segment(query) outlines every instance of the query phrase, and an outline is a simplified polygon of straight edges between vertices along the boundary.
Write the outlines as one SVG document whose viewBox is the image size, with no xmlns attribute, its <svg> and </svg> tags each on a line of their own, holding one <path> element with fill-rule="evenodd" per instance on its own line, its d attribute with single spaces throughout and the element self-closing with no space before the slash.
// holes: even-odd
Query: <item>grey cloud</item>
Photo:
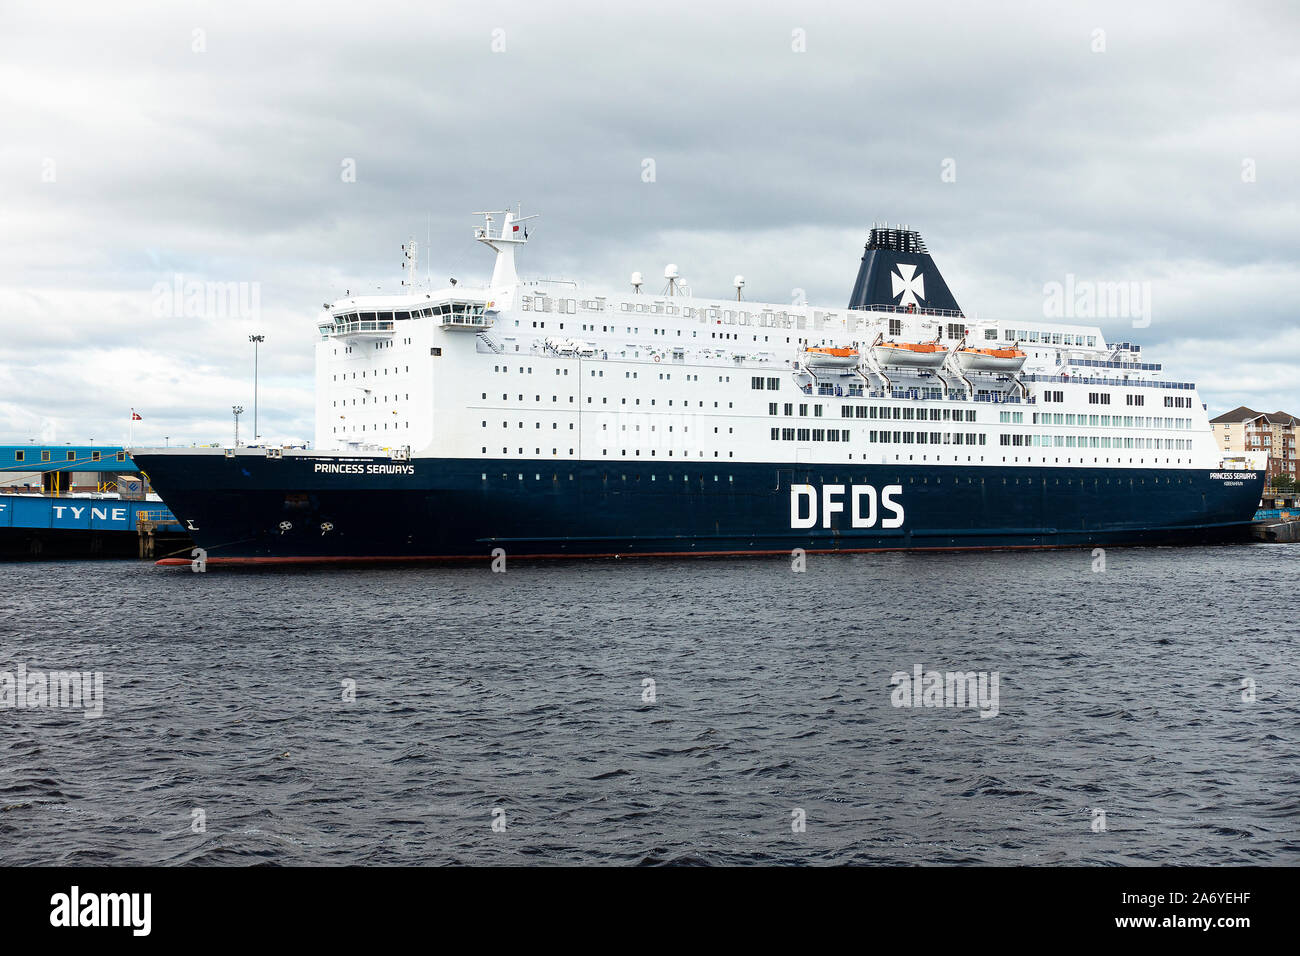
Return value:
<svg viewBox="0 0 1300 956">
<path fill-rule="evenodd" d="M 165 322 L 148 314 L 150 288 L 173 275 L 260 284 L 267 428 L 309 435 L 312 346 L 316 308 L 347 289 L 395 288 L 401 241 L 431 237 L 432 275 L 484 279 L 490 263 L 469 238 L 471 210 L 521 200 L 544 214 L 521 264 L 526 271 L 620 288 L 633 268 L 657 277 L 665 261 L 678 261 L 698 292 L 727 295 L 734 272 L 748 275 L 750 297 L 785 301 L 797 286 L 814 302 L 844 305 L 871 220 L 905 221 L 921 229 L 960 302 L 983 316 L 1040 317 L 1044 283 L 1065 278 L 1153 283 L 1154 319 L 1148 330 L 1102 322 L 1109 336 L 1141 340 L 1154 352 L 1204 342 L 1205 397 L 1214 405 L 1295 406 L 1294 394 L 1227 343 L 1267 341 L 1297 327 L 1297 114 L 1296 11 L 1286 4 L 848 4 L 566 4 L 562 12 L 522 3 L 425 8 L 385 4 L 148 6 L 127 12 L 90 4 L 10 11 L 0 44 L 5 137 L 0 159 L 7 194 L 0 266 L 6 327 L 3 410 L 11 432 L 54 407 L 70 428 L 103 429 L 136 403 L 225 437 L 227 406 L 252 398 L 245 321 Z M 142 368 L 97 368 L 119 349 L 139 350 Z M 42 160 L 56 160 L 57 183 L 39 182 Z M 358 182 L 340 181 L 342 159 L 356 159 Z M 1090 52 L 1093 29 L 1106 30 L 1106 53 Z M 193 29 L 206 30 L 207 53 L 191 52 Z M 940 182 L 944 159 L 957 161 L 957 182 Z M 793 29 L 806 30 L 807 53 L 791 51 Z M 505 30 L 506 53 L 491 53 L 492 30 Z M 655 159 L 656 182 L 641 182 L 642 159 Z M 1242 183 L 1241 163 L 1256 161 L 1258 181 Z M 100 380 L 77 384 L 81 367 L 96 367 Z"/>
</svg>

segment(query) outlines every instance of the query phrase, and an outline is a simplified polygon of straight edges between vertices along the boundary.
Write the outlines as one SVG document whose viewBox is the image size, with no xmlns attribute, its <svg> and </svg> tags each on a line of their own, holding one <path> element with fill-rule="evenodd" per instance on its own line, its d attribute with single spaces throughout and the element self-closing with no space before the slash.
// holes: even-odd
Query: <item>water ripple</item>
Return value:
<svg viewBox="0 0 1300 956">
<path fill-rule="evenodd" d="M 105 716 L 90 720 L 73 710 L 0 710 L 0 863 L 228 865 L 287 864 L 593 863 L 649 866 L 751 863 L 914 864 L 1295 864 L 1300 857 L 1300 667 L 1289 577 L 1300 547 L 1111 550 L 1105 573 L 1093 574 L 1088 552 L 810 557 L 805 575 L 780 560 L 513 564 L 503 577 L 475 567 L 185 573 L 125 562 L 10 565 L 0 619 L 0 668 L 103 670 Z M 916 666 L 943 671 L 998 671 L 998 716 L 983 720 L 974 709 L 893 707 L 893 675 Z"/>
</svg>

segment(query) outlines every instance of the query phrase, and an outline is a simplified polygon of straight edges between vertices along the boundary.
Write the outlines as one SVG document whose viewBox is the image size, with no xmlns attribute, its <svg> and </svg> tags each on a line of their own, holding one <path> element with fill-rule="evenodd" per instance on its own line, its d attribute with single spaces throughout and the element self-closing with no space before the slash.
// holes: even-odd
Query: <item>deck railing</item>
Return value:
<svg viewBox="0 0 1300 956">
<path fill-rule="evenodd" d="M 394 320 L 355 320 L 349 321 L 323 324 L 318 327 L 322 335 L 346 335 L 362 333 L 376 333 L 393 332 L 395 325 Z"/>
</svg>

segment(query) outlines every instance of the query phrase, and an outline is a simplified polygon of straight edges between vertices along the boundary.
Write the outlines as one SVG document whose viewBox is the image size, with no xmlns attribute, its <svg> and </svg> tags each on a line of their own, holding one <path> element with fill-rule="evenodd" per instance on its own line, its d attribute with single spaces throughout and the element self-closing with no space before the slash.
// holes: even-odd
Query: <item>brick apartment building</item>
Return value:
<svg viewBox="0 0 1300 956">
<path fill-rule="evenodd" d="M 1270 485 L 1277 476 L 1288 476 L 1293 480 L 1297 478 L 1297 427 L 1300 423 L 1296 416 L 1284 412 L 1264 413 L 1242 406 L 1211 419 L 1212 431 L 1221 450 L 1225 452 L 1263 452 L 1267 454 L 1267 475 Z"/>
</svg>

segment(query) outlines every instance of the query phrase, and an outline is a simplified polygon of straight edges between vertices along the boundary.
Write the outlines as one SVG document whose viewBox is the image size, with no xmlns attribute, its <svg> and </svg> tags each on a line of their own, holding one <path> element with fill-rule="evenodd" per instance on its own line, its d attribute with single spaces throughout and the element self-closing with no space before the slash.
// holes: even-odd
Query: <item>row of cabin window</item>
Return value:
<svg viewBox="0 0 1300 956">
<path fill-rule="evenodd" d="M 489 426 L 487 420 L 481 420 L 481 427 L 485 428 Z M 502 424 L 502 428 L 509 428 L 509 423 L 503 420 Z M 558 423 L 552 421 L 552 426 L 553 430 L 558 429 Z M 568 423 L 568 429 L 572 431 L 575 427 L 573 423 Z M 517 427 L 521 429 L 525 427 L 524 422 L 519 422 Z M 540 430 L 541 427 L 541 422 L 536 422 L 535 427 Z"/>
<path fill-rule="evenodd" d="M 1058 345 L 1070 345 L 1095 347 L 1097 341 L 1096 336 L 1086 336 L 1081 334 L 1067 333 L 1053 333 L 1030 330 L 1004 330 L 1003 335 L 1005 341 L 1012 341 Z"/>
<path fill-rule="evenodd" d="M 1002 477 L 1001 485 L 1021 485 L 1032 486 L 1040 484 L 1045 487 L 1051 484 L 1059 486 L 1063 483 L 1061 478 L 1012 478 Z M 1094 487 L 1113 484 L 1111 478 L 1095 477 L 1091 479 L 1083 478 L 1078 479 L 1078 484 L 1082 487 L 1090 480 Z M 702 485 L 708 481 L 708 476 L 701 474 L 694 476 L 683 474 L 680 479 L 683 484 L 698 483 Z M 963 483 L 969 486 L 977 483 L 973 476 L 956 476 L 948 478 L 950 483 L 958 486 Z M 527 478 L 524 473 L 500 473 L 500 481 L 523 481 Z M 904 477 L 895 476 L 890 483 L 903 484 L 917 484 L 916 476 Z M 1164 484 L 1179 484 L 1190 483 L 1191 479 L 1177 476 L 1164 478 Z M 821 485 L 841 483 L 837 474 L 829 478 L 823 475 L 815 481 Z M 1135 480 L 1131 478 L 1126 480 L 1129 485 L 1139 484 L 1143 485 L 1147 482 L 1144 476 Z M 814 484 L 814 478 L 809 474 L 799 476 L 802 483 Z M 603 484 L 615 479 L 608 472 L 600 477 Z M 934 483 L 941 486 L 944 482 L 943 476 L 934 476 Z M 561 476 L 557 473 L 551 473 L 550 481 L 558 482 Z M 920 484 L 930 484 L 930 476 L 921 476 Z M 630 477 L 626 474 L 620 474 L 616 480 L 627 482 Z M 641 482 L 641 474 L 633 474 L 630 479 L 635 482 Z M 533 480 L 542 481 L 544 476 L 540 473 L 533 473 Z M 1076 481 L 1072 478 L 1066 478 L 1064 484 L 1071 487 Z M 1153 475 L 1151 479 L 1153 484 L 1161 484 L 1161 478 Z M 858 482 L 864 484 L 868 483 L 870 477 L 863 475 Z M 988 480 L 982 476 L 978 478 L 978 484 L 986 485 Z M 676 476 L 669 473 L 665 480 L 672 482 L 676 480 Z M 716 473 L 712 478 L 713 483 L 720 483 L 721 479 Z M 488 473 L 481 473 L 481 481 L 489 481 Z M 572 481 L 576 478 L 573 472 L 567 474 L 567 480 Z M 734 483 L 734 476 L 726 475 L 727 483 Z M 1115 479 L 1114 484 L 1119 485 L 1124 484 L 1125 479 Z M 649 481 L 657 481 L 657 475 L 648 475 Z M 854 480 L 851 474 L 844 480 L 851 484 Z"/>
<path fill-rule="evenodd" d="M 604 378 L 604 369 L 591 369 L 589 373 L 592 378 Z M 686 374 L 681 378 L 688 382 L 699 382 L 699 374 Z M 659 381 L 672 381 L 672 373 L 661 372 L 658 376 Z M 510 370 L 509 366 L 494 366 L 493 373 L 508 373 Z M 639 379 L 639 373 L 635 371 L 625 371 L 625 379 Z M 555 376 L 569 375 L 569 369 L 555 368 Z M 717 376 L 717 382 L 725 384 L 730 382 L 729 375 Z M 532 367 L 519 367 L 519 374 L 532 374 Z M 776 378 L 768 381 L 780 382 Z M 774 384 L 767 387 L 775 389 Z"/>
<path fill-rule="evenodd" d="M 890 432 L 872 432 L 872 441 L 878 441 L 881 443 L 890 443 Z M 952 433 L 954 439 L 953 444 L 962 444 L 961 438 L 963 434 L 965 435 L 965 444 L 972 444 L 971 440 L 973 433 Z M 1094 487 L 1099 487 L 1101 484 L 1110 485 L 1113 481 L 1108 477 L 1103 479 L 1099 478 L 1092 479 Z M 1164 483 L 1173 484 L 1183 484 L 1185 480 L 1190 482 L 1190 479 L 1184 479 L 1180 477 L 1174 478 L 1166 478 Z M 894 442 L 901 444 L 909 443 L 904 439 L 899 436 L 912 433 L 902 433 L 892 432 Z M 1003 477 L 1002 482 L 1004 485 L 1012 482 L 1017 485 L 1021 483 L 1021 478 L 1009 479 Z M 978 435 L 979 440 L 978 444 L 984 445 L 986 436 L 982 434 Z M 503 446 L 501 454 L 506 455 L 510 453 L 509 448 Z M 916 483 L 915 477 L 907 477 L 907 483 Z M 926 484 L 930 481 L 928 476 L 921 479 L 921 484 Z M 1136 484 L 1145 484 L 1145 478 L 1136 479 Z M 535 448 L 534 455 L 542 455 L 541 448 Z M 608 449 L 602 449 L 601 455 L 607 457 L 609 453 Z M 935 484 L 942 484 L 942 477 L 935 477 Z M 962 479 L 958 477 L 953 479 L 953 484 L 960 484 Z M 1025 479 L 1025 483 L 1031 485 L 1035 483 L 1033 479 Z M 484 445 L 481 450 L 485 456 L 488 452 L 488 448 Z M 974 484 L 974 479 L 967 477 L 966 484 Z M 1153 477 L 1152 480 L 1154 484 L 1160 483 L 1159 477 Z M 525 455 L 525 449 L 521 447 L 518 450 L 518 454 Z M 639 449 L 634 450 L 634 456 L 639 457 L 641 453 Z M 570 448 L 568 451 L 569 456 L 574 456 L 574 449 Z M 1135 479 L 1127 479 L 1130 486 L 1135 484 Z M 552 455 L 558 455 L 558 449 L 552 448 Z M 1073 479 L 1066 479 L 1065 483 L 1069 485 L 1073 483 Z M 1082 487 L 1087 479 L 1079 479 L 1079 483 Z M 628 451 L 624 448 L 620 454 L 625 457 Z M 979 484 L 985 484 L 986 479 L 980 477 Z M 1179 457 L 1175 462 L 1181 465 L 1183 460 Z M 1047 485 L 1048 479 L 1043 477 L 1042 484 Z M 719 457 L 718 451 L 713 451 L 713 457 Z M 1002 463 L 1008 462 L 1006 456 L 1002 456 Z M 902 483 L 902 478 L 896 478 L 895 483 Z M 651 449 L 650 455 L 655 457 L 656 451 Z M 1115 484 L 1123 484 L 1122 480 L 1116 479 Z M 1019 462 L 1019 456 L 1013 458 L 1013 462 Z M 669 450 L 668 454 L 670 457 L 674 454 L 673 450 Z M 907 460 L 912 461 L 914 456 L 908 455 Z M 1031 463 L 1033 459 L 1027 456 L 1026 461 Z M 1186 450 L 1190 450 L 1190 442 L 1186 442 L 1187 446 Z M 699 457 L 704 457 L 704 451 L 698 453 Z M 728 458 L 733 457 L 733 453 L 728 451 Z M 1094 458 L 1093 463 L 1099 463 L 1099 458 Z M 523 480 L 523 475 L 519 473 L 518 480 Z M 985 457 L 980 456 L 978 461 L 983 462 Z M 1060 485 L 1060 479 L 1056 478 L 1055 483 Z M 682 457 L 689 457 L 689 453 L 684 453 Z M 1145 463 L 1145 459 L 1139 459 L 1139 463 Z M 1106 457 L 1105 462 L 1110 464 L 1110 459 Z M 901 460 L 900 456 L 896 455 L 895 460 Z M 971 456 L 967 456 L 967 461 L 972 461 Z M 1047 458 L 1041 458 L 1041 462 L 1046 462 Z M 508 476 L 503 474 L 502 478 L 507 480 Z M 927 460 L 927 456 L 922 456 L 922 460 Z M 1129 464 L 1133 462 L 1133 458 L 1129 458 Z M 1059 463 L 1060 459 L 1056 457 L 1055 461 Z M 1082 464 L 1084 460 L 1082 457 L 1079 462 Z M 1166 464 L 1171 462 L 1166 457 Z M 941 460 L 937 455 L 935 461 Z M 486 474 L 484 474 L 482 479 L 486 480 Z M 535 479 L 540 481 L 540 475 Z M 1067 458 L 1067 462 L 1073 460 Z M 1120 460 L 1121 459 L 1117 459 L 1117 464 Z M 1154 463 L 1159 460 L 1153 460 Z M 572 480 L 572 474 L 569 479 Z M 833 479 L 837 482 L 839 479 Z M 822 482 L 825 483 L 824 477 Z M 922 433 L 915 433 L 919 435 Z"/>
<path fill-rule="evenodd" d="M 709 334 L 711 338 L 719 340 L 740 340 L 740 334 L 714 331 Z M 601 326 L 599 332 L 617 334 L 617 327 L 611 326 Z M 640 335 L 639 327 L 625 327 L 625 334 L 634 335 Z M 597 332 L 597 326 L 584 324 L 580 327 L 582 331 Z M 545 322 L 532 321 L 532 328 L 545 330 L 546 326 Z M 670 330 L 664 329 L 652 329 L 654 335 L 668 335 Z M 564 330 L 566 325 L 562 322 L 558 324 L 558 330 Z M 698 336 L 698 332 L 692 329 L 690 337 L 694 338 Z M 757 335 L 753 335 L 751 340 L 756 343 L 760 340 Z M 520 320 L 514 320 L 514 327 L 520 327 Z M 682 330 L 676 330 L 676 335 L 681 338 Z M 764 335 L 762 341 L 769 342 L 769 337 Z M 791 340 L 788 336 L 785 344 L 790 344 Z M 515 345 L 515 350 L 519 351 L 519 346 Z M 625 351 L 622 356 L 627 357 Z M 800 344 L 805 340 L 800 339 Z"/>
<path fill-rule="evenodd" d="M 657 449 L 649 449 L 649 457 L 657 457 Z M 635 457 L 641 457 L 641 448 L 633 449 Z M 481 446 L 481 454 L 488 455 L 488 446 Z M 502 455 L 510 454 L 509 447 L 502 447 Z M 668 449 L 667 457 L 674 457 L 674 449 Z M 519 446 L 517 454 L 524 455 L 526 450 Z M 608 457 L 609 449 L 602 449 L 601 455 Z M 683 451 L 681 457 L 686 458 L 690 456 L 689 451 Z M 535 448 L 534 454 L 539 455 L 543 453 L 540 448 Z M 733 458 L 735 453 L 729 450 L 726 457 Z M 627 457 L 627 449 L 621 449 L 620 454 Z M 698 457 L 705 457 L 704 450 L 698 451 Z M 571 457 L 574 453 L 574 449 L 570 448 L 567 452 Z M 712 457 L 719 458 L 719 452 L 715 450 Z M 552 455 L 558 454 L 558 449 L 552 448 Z"/>
<path fill-rule="evenodd" d="M 362 380 L 367 378 L 367 370 L 362 370 L 361 375 Z M 345 371 L 342 375 L 343 380 L 348 380 L 350 374 Z M 393 367 L 393 374 L 401 374 L 398 367 Z M 357 372 L 351 372 L 351 379 L 355 380 L 357 377 Z M 409 373 L 409 365 L 402 368 L 403 372 Z M 339 375 L 335 374 L 332 378 L 333 381 L 339 381 Z M 386 366 L 382 371 L 384 375 L 388 375 L 388 369 Z M 379 370 L 371 369 L 376 372 L 376 378 L 379 378 Z"/>
<path fill-rule="evenodd" d="M 1192 401 L 1191 397 L 1173 396 L 1166 396 L 1164 400 L 1165 407 L 1192 407 Z M 1055 402 L 1059 403 L 1064 401 L 1064 392 L 1059 390 L 1050 390 L 1042 393 L 1042 401 L 1047 402 Z M 1145 395 L 1131 393 L 1126 395 L 1126 405 L 1140 407 L 1145 405 Z M 1110 404 L 1110 396 L 1106 393 L 1089 393 L 1089 404 Z"/>
<path fill-rule="evenodd" d="M 675 425 L 667 425 L 665 430 L 669 433 L 674 432 Z M 654 432 L 658 430 L 658 425 L 649 425 L 647 430 Z M 503 421 L 501 427 L 507 430 L 510 426 L 508 421 Z M 639 432 L 641 428 L 641 424 L 633 424 L 633 430 Z M 481 428 L 488 428 L 487 420 L 481 420 Z M 602 423 L 601 431 L 608 431 L 608 423 Z M 720 427 L 716 426 L 712 429 L 714 434 L 720 434 Z M 542 422 L 534 422 L 535 429 L 541 429 Z M 522 430 L 525 426 L 525 422 L 518 422 L 517 427 Z M 552 422 L 552 430 L 558 430 L 558 422 Z M 629 428 L 625 424 L 620 426 L 620 430 L 626 432 Z M 689 426 L 682 426 L 683 433 L 689 433 Z M 568 423 L 568 430 L 574 430 L 574 423 Z M 734 427 L 728 427 L 728 434 L 734 434 Z M 843 432 L 847 436 L 848 432 Z"/>
<path fill-rule="evenodd" d="M 713 331 L 709 334 L 711 338 L 722 340 L 736 340 L 740 338 L 739 334 Z M 603 324 L 598 331 L 604 333 L 617 334 L 617 327 Z M 625 327 L 625 334 L 632 335 L 640 335 L 639 327 Z M 531 328 L 544 330 L 546 326 L 545 321 L 532 321 Z M 670 329 L 652 329 L 653 335 L 670 335 Z M 583 324 L 580 331 L 597 332 L 596 326 Z M 698 330 L 691 330 L 691 338 L 698 337 Z M 559 330 L 565 330 L 565 324 L 562 322 L 557 324 Z M 520 320 L 514 320 L 514 327 L 520 327 Z M 677 337 L 682 337 L 682 329 L 675 332 Z M 755 343 L 759 340 L 756 335 L 751 337 Z M 769 336 L 763 336 L 763 342 L 769 341 Z M 787 338 L 787 344 L 791 341 Z"/>
<path fill-rule="evenodd" d="M 382 404 L 387 404 L 390 396 L 384 395 L 381 402 L 379 396 L 364 397 L 360 400 L 363 405 L 368 404 L 372 399 L 375 405 Z M 409 400 L 409 393 L 404 393 L 403 399 L 399 399 L 396 394 L 392 396 L 392 401 L 402 401 Z M 351 401 L 351 406 L 355 406 L 358 400 L 354 397 Z M 348 399 L 343 399 L 342 403 L 344 407 L 348 407 Z M 338 399 L 333 402 L 333 407 L 338 407 L 340 403 Z"/>
<path fill-rule="evenodd" d="M 1084 425 L 1104 427 L 1116 427 L 1191 429 L 1192 419 L 1156 416 L 1132 416 L 1061 413 L 1042 413 L 1034 412 L 1031 417 L 1031 424 L 1058 425 Z M 1013 413 L 1012 423 L 1022 423 L 1021 413 Z M 1008 422 L 1007 418 L 1002 418 L 1002 422 Z M 1002 411 L 1001 416 L 1009 414 Z"/>
<path fill-rule="evenodd" d="M 1150 449 L 1155 450 L 1192 450 L 1192 440 L 1188 439 L 1133 438 L 1129 437 L 1091 436 L 1020 434 L 1001 434 L 999 443 L 1004 446 L 1039 447 Z"/>
<path fill-rule="evenodd" d="M 794 403 L 786 403 L 782 405 L 775 403 L 769 403 L 768 408 L 769 415 L 774 416 L 781 414 L 788 416 L 794 416 Z M 822 417 L 824 406 L 820 404 L 812 405 L 812 417 Z M 805 417 L 809 415 L 809 404 L 798 404 L 798 416 Z"/>
<path fill-rule="evenodd" d="M 697 482 L 703 484 L 708 480 L 706 475 L 700 474 L 695 477 L 683 474 L 680 481 L 684 484 Z M 607 473 L 601 476 L 601 482 L 607 483 L 614 479 Z M 665 476 L 665 481 L 672 482 L 676 481 L 676 476 L 671 473 Z M 617 479 L 622 482 L 627 482 L 630 477 L 626 474 L 620 474 Z M 510 473 L 502 473 L 500 477 L 504 481 L 512 480 Z M 641 482 L 641 474 L 633 474 L 630 479 L 635 482 Z M 525 473 L 516 473 L 515 480 L 521 481 L 525 480 Z M 542 473 L 534 473 L 533 480 L 538 481 L 543 480 Z M 658 475 L 650 474 L 647 479 L 653 482 L 658 480 Z M 560 481 L 560 476 L 553 473 L 549 478 L 553 481 Z M 715 474 L 711 477 L 713 482 L 717 483 L 721 481 L 720 476 Z M 734 476 L 728 474 L 725 479 L 729 483 L 734 483 Z M 481 481 L 488 481 L 488 473 L 481 473 Z M 575 477 L 573 473 L 569 473 L 567 479 L 572 482 Z M 555 448 L 552 453 L 557 453 Z M 570 455 L 574 450 L 570 449 Z"/>
<path fill-rule="evenodd" d="M 935 421 L 957 421 L 976 422 L 976 409 L 918 408 L 899 406 L 858 406 L 844 405 L 842 409 L 842 418 L 853 418 L 907 420 L 928 420 Z"/>
<path fill-rule="evenodd" d="M 873 443 L 916 444 L 986 445 L 986 435 L 982 433 L 944 432 L 877 431 L 869 431 L 869 441 Z"/>
<path fill-rule="evenodd" d="M 816 442 L 826 441 L 831 442 L 850 442 L 850 430 L 843 429 L 775 428 L 770 429 L 771 440 L 800 441 L 806 442 L 810 440 Z"/>
<path fill-rule="evenodd" d="M 642 400 L 636 397 L 633 401 L 635 406 L 640 406 Z M 502 393 L 502 401 L 509 401 L 508 393 Z M 625 396 L 619 401 L 623 405 L 628 405 L 628 400 Z M 711 406 L 716 409 L 721 407 L 719 402 L 714 401 Z M 589 395 L 585 403 L 593 405 L 593 398 Z M 650 399 L 649 404 L 654 407 L 657 403 L 657 399 Z M 524 401 L 526 397 L 522 394 L 518 394 L 518 401 Z M 602 397 L 601 404 L 608 404 L 608 397 Z M 682 407 L 689 407 L 689 400 L 683 400 Z M 482 392 L 481 396 L 482 400 L 487 400 L 487 392 Z M 542 401 L 540 395 L 535 395 L 534 401 L 538 402 Z M 669 407 L 673 406 L 674 400 L 670 399 L 666 401 Z M 704 401 L 698 401 L 697 405 L 701 408 L 705 407 Z M 726 408 L 730 409 L 734 408 L 734 403 L 728 402 Z M 552 403 L 558 402 L 558 396 L 552 395 Z M 574 396 L 568 396 L 568 403 L 574 403 Z"/>
</svg>

